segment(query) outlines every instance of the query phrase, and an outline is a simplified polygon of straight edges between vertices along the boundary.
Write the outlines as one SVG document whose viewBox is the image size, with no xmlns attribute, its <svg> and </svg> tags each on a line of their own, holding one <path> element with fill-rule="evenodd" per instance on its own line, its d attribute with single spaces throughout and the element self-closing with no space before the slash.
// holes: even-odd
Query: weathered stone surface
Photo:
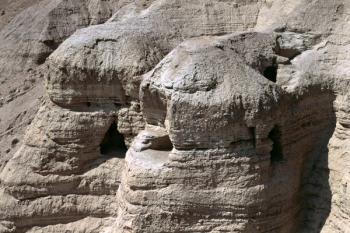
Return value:
<svg viewBox="0 0 350 233">
<path fill-rule="evenodd" d="M 16 1 L 8 0 L 4 0 L 0 2 L 0 31 L 7 24 L 19 13 L 30 6 L 40 1 L 41 0 L 22 0 Z"/>
<path fill-rule="evenodd" d="M 310 196 L 301 196 L 304 191 L 303 175 L 313 172 L 309 166 L 316 156 L 322 155 L 333 130 L 335 118 L 332 108 L 333 95 L 328 91 L 315 87 L 307 93 L 287 93 L 259 73 L 258 60 L 272 61 L 275 38 L 264 34 L 249 33 L 217 38 L 204 38 L 187 41 L 180 45 L 167 56 L 147 75 L 141 86 L 141 99 L 147 123 L 165 127 L 174 146 L 173 150 L 166 153 L 150 149 L 138 152 L 132 147 L 128 152 L 126 159 L 126 171 L 118 197 L 121 205 L 115 232 L 144 232 L 219 232 L 223 231 L 236 232 L 269 232 L 275 229 L 279 232 L 297 232 L 301 230 L 298 224 L 304 209 L 304 200 Z M 153 99 L 158 99 L 160 109 L 152 109 Z M 244 53 L 240 53 L 247 44 L 257 49 L 252 51 L 248 49 Z M 311 221 L 322 221 L 325 215 L 315 216 Z M 315 109 L 308 106 L 322 102 L 322 107 Z M 161 114 L 149 117 L 149 112 Z"/>
<path fill-rule="evenodd" d="M 34 79 L 45 78 L 47 95 L 40 100 L 41 107 L 23 138 L 10 138 L 16 155 L 0 157 L 0 232 L 162 232 L 319 233 L 344 233 L 350 231 L 349 171 L 350 131 L 350 69 L 349 23 L 350 3 L 340 0 L 207 1 L 164 0 L 144 1 L 52 1 L 42 1 L 38 6 L 48 7 L 32 16 L 38 27 L 27 27 L 11 23 L 2 32 L 16 28 L 15 32 L 31 32 L 24 35 L 14 33 L 16 40 L 0 38 L 5 43 L 19 43 L 20 53 L 13 52 L 13 56 L 30 68 L 39 65 L 38 58 L 45 53 L 45 64 L 30 72 Z M 62 41 L 77 29 L 92 24 L 106 22 L 77 31 L 56 49 L 46 50 L 42 46 L 45 38 Z M 57 29 L 51 32 L 45 23 L 52 12 L 56 12 L 53 18 Z M 11 55 L 7 63 L 0 45 L 0 61 L 5 63 L 4 69 L 13 68 Z M 12 125 L 19 125 L 27 117 L 15 110 L 19 117 Z M 21 41 L 41 45 L 24 49 Z M 18 101 L 21 91 L 13 91 L 13 100 Z M 65 19 L 60 19 L 57 12 L 69 14 Z M 31 100 L 23 93 L 23 105 Z M 6 120 L 10 113 L 0 113 Z M 1 109 L 11 110 L 10 104 Z M 42 93 L 30 88 L 32 93 Z"/>
<path fill-rule="evenodd" d="M 114 6 L 116 1 L 85 0 L 77 1 L 67 1 L 45 0 L 25 10 L 9 23 L 1 32 L 0 38 L 2 42 L 0 49 L 1 59 L 0 57 L 1 72 L 16 72 L 25 70 L 27 68 L 33 68 L 33 65 L 37 65 L 42 64 L 50 53 L 57 48 L 59 44 L 79 28 L 93 24 L 103 23 L 112 15 Z"/>
<path fill-rule="evenodd" d="M 43 74 L 47 72 L 42 69 L 41 64 L 45 62 L 47 57 L 68 37 L 78 29 L 92 25 L 103 23 L 109 19 L 113 13 L 126 5 L 130 4 L 130 1 L 124 1 L 110 0 L 106 1 L 96 0 L 85 0 L 73 1 L 61 0 L 27 1 L 25 2 L 21 0 L 11 1 L 3 0 L 0 4 L 0 8 L 3 8 L 9 15 L 5 14 L 10 20 L 11 12 L 15 10 L 19 10 L 25 6 L 31 6 L 19 14 L 5 26 L 1 27 L 0 36 L 0 125 L 0 170 L 18 149 L 23 140 L 23 135 L 26 128 L 33 119 L 41 103 L 40 99 L 44 95 L 45 91 L 43 87 Z M 141 8 L 148 6 L 139 1 L 137 5 Z M 0 17 L 0 26 L 6 18 Z M 13 144 L 14 140 L 20 142 Z"/>
<path fill-rule="evenodd" d="M 130 89 L 134 81 L 134 77 L 142 74 L 150 70 L 173 48 L 186 38 L 204 35 L 223 34 L 250 29 L 255 25 L 256 17 L 260 3 L 253 1 L 243 2 L 239 5 L 230 2 L 214 1 L 184 1 L 173 0 L 169 1 L 157 1 L 146 10 L 136 16 L 117 21 L 112 20 L 105 24 L 87 28 L 78 32 L 62 44 L 59 49 L 54 52 L 48 62 L 49 70 L 47 86 L 48 93 L 52 101 L 61 105 L 77 105 L 88 102 L 113 102 L 124 104 L 128 98 L 135 97 L 134 88 Z M 245 10 L 250 13 L 244 15 Z M 232 18 L 226 20 L 227 16 Z"/>
</svg>

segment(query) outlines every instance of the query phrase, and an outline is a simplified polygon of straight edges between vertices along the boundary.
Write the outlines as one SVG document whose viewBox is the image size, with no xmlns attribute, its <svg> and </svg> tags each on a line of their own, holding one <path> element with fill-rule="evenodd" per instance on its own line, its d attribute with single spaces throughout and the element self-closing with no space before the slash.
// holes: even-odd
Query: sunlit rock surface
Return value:
<svg viewBox="0 0 350 233">
<path fill-rule="evenodd" d="M 344 0 L 297 0 L 245 1 L 173 0 L 77 1 L 43 0 L 22 12 L 0 31 L 1 96 L 0 121 L 1 130 L 0 179 L 0 232 L 109 232 L 175 232 L 304 233 L 350 233 L 350 60 L 350 3 Z M 29 88 L 18 88 L 23 81 Z"/>
</svg>

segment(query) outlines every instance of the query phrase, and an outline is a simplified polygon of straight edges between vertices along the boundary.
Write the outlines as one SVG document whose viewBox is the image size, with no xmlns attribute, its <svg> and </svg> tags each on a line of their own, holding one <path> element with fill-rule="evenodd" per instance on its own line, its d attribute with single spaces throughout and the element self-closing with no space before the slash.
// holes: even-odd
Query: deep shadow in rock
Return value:
<svg viewBox="0 0 350 233">
<path fill-rule="evenodd" d="M 276 83 L 277 79 L 277 72 L 278 68 L 277 65 L 274 65 L 266 67 L 263 73 L 264 76 L 269 80 L 275 83 Z"/>
<path fill-rule="evenodd" d="M 283 153 L 281 139 L 281 132 L 278 126 L 275 126 L 270 132 L 268 136 L 271 141 L 273 142 L 272 149 L 270 153 L 270 159 L 272 163 L 282 161 L 283 159 Z"/>
<path fill-rule="evenodd" d="M 100 153 L 103 155 L 108 156 L 106 155 L 121 158 L 125 158 L 125 156 L 127 149 L 126 144 L 125 146 L 124 136 L 118 132 L 117 127 L 117 123 L 113 122 L 108 130 L 105 135 L 100 145 Z"/>
<path fill-rule="evenodd" d="M 328 112 L 324 113 L 330 115 L 321 133 L 315 136 L 316 138 L 316 143 L 313 150 L 305 161 L 302 179 L 302 193 L 301 195 L 302 209 L 300 225 L 300 230 L 297 232 L 304 233 L 319 233 L 325 224 L 330 213 L 332 201 L 332 194 L 329 182 L 329 175 L 330 171 L 328 166 L 329 156 L 328 144 L 335 130 L 336 122 L 336 117 L 333 108 L 334 97 L 333 96 L 329 103 L 324 103 L 329 105 Z"/>
</svg>

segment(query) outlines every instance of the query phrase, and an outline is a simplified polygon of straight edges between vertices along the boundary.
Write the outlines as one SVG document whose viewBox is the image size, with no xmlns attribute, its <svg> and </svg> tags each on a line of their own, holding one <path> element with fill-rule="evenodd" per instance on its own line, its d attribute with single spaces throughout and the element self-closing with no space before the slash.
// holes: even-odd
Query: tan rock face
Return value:
<svg viewBox="0 0 350 233">
<path fill-rule="evenodd" d="M 34 27 L 16 26 L 16 19 L 0 32 L 1 36 L 15 26 L 16 31 L 1 39 L 5 43 L 19 43 L 20 54 L 10 46 L 4 50 L 0 45 L 0 61 L 5 69 L 13 67 L 13 62 L 21 62 L 21 68 L 40 66 L 40 72 L 34 69 L 32 76 L 46 78 L 46 94 L 41 101 L 41 106 L 22 140 L 17 143 L 17 152 L 0 165 L 0 232 L 190 232 L 291 233 L 350 232 L 349 170 L 350 142 L 349 22 L 350 5 L 345 1 L 306 0 L 290 1 L 198 1 L 171 0 L 139 1 L 52 1 L 41 1 L 41 10 L 36 15 L 31 14 Z M 59 46 L 58 45 L 78 28 L 101 23 L 77 31 Z M 23 20 L 24 11 L 17 20 Z M 11 53 L 7 63 L 4 58 Z M 35 6 L 26 12 L 35 11 Z"/>
<path fill-rule="evenodd" d="M 2 44 L 1 45 L 1 72 L 16 72 L 24 70 L 26 68 L 32 68 L 33 65 L 39 65 L 43 63 L 50 53 L 57 48 L 60 43 L 78 29 L 93 24 L 97 24 L 105 22 L 112 14 L 115 3 L 112 1 L 100 1 L 96 0 L 86 1 L 61 1 L 45 0 L 27 9 L 20 14 L 2 30 L 1 35 Z M 27 23 L 29 20 L 30 24 Z"/>
<path fill-rule="evenodd" d="M 313 197 L 303 189 L 305 180 L 316 168 L 310 168 L 310 163 L 315 164 L 316 155 L 322 157 L 327 144 L 335 125 L 332 103 L 335 98 L 330 91 L 320 89 L 316 87 L 304 93 L 287 93 L 260 73 L 259 68 L 263 70 L 275 59 L 273 54 L 276 38 L 255 32 L 218 38 L 204 38 L 187 41 L 180 45 L 162 60 L 145 78 L 141 85 L 141 99 L 147 123 L 155 125 L 164 125 L 175 148 L 162 156 L 163 165 L 155 162 L 150 164 L 149 160 L 160 160 L 159 156 L 163 153 L 152 150 L 137 152 L 133 147 L 128 151 L 126 163 L 128 169 L 119 192 L 121 214 L 117 221 L 116 231 L 134 229 L 137 233 L 147 228 L 147 232 L 198 232 L 226 231 L 245 232 L 269 232 L 278 227 L 278 232 L 299 232 L 299 213 L 304 214 L 304 201 L 308 203 Z M 256 50 L 240 53 L 243 45 L 253 46 Z M 321 221 L 326 216 L 322 213 L 309 221 Z M 159 108 L 154 110 L 154 102 L 149 101 L 158 97 Z M 323 105 L 317 109 L 308 107 L 319 103 Z M 306 220 L 311 213 L 305 213 Z M 267 62 L 260 64 L 258 60 Z M 159 112 L 159 115 L 149 114 Z"/>
<path fill-rule="evenodd" d="M 85 29 L 74 35 L 61 46 L 49 59 L 48 63 L 49 69 L 47 87 L 49 96 L 52 101 L 60 105 L 76 105 L 88 102 L 115 102 L 119 104 L 125 104 L 128 98 L 135 98 L 135 88 L 130 88 L 138 85 L 134 77 L 142 74 L 150 70 L 173 48 L 186 38 L 204 35 L 225 34 L 252 28 L 256 21 L 255 17 L 243 15 L 239 10 L 247 9 L 253 15 L 257 15 L 260 3 L 247 2 L 239 6 L 230 2 L 210 1 L 173 1 L 159 1 L 152 4 L 149 8 L 138 15 L 118 21 L 112 20 L 105 24 Z M 225 17 L 233 17 L 228 22 Z"/>
<path fill-rule="evenodd" d="M 11 11 L 18 6 L 18 11 L 23 5 L 31 6 L 16 16 L 10 23 L 3 27 L 0 33 L 0 78 L 1 82 L 0 91 L 0 132 L 1 138 L 0 142 L 1 148 L 0 168 L 8 161 L 19 147 L 19 143 L 13 145 L 12 141 L 22 141 L 25 128 L 28 126 L 33 119 L 37 110 L 41 103 L 39 99 L 44 95 L 43 80 L 43 72 L 40 65 L 45 62 L 46 58 L 68 37 L 78 29 L 91 25 L 103 23 L 109 19 L 116 10 L 124 6 L 127 2 L 110 0 L 106 1 L 95 0 L 69 1 L 52 0 L 38 1 L 7 1 L 5 0 L 0 2 L 0 8 L 4 8 L 6 17 L 10 17 Z"/>
</svg>

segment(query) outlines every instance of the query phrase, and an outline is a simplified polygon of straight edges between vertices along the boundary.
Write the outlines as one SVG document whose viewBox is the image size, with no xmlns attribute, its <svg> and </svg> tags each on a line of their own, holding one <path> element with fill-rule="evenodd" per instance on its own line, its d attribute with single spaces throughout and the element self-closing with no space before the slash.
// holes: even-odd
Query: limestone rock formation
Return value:
<svg viewBox="0 0 350 233">
<path fill-rule="evenodd" d="M 47 72 L 41 68 L 46 59 L 63 41 L 77 30 L 90 25 L 100 24 L 108 20 L 117 10 L 129 5 L 137 5 L 136 9 L 140 9 L 147 6 L 148 2 L 135 4 L 130 1 L 124 1 L 110 0 L 106 1 L 98 0 L 61 0 L 25 1 L 17 1 L 0 3 L 0 8 L 4 8 L 5 11 L 10 13 L 16 6 L 31 5 L 30 7 L 19 14 L 0 30 L 0 78 L 1 82 L 0 91 L 0 134 L 1 138 L 0 143 L 1 147 L 0 152 L 0 169 L 12 156 L 18 148 L 19 144 L 14 142 L 22 141 L 25 128 L 28 126 L 33 119 L 41 103 L 41 99 L 45 92 L 43 86 L 44 79 L 43 75 Z"/>
<path fill-rule="evenodd" d="M 34 80 L 45 79 L 45 93 L 40 100 L 40 107 L 23 138 L 12 141 L 15 154 L 0 155 L 0 232 L 103 232 L 108 233 L 131 232 L 175 232 L 304 233 L 350 233 L 350 68 L 350 2 L 343 0 L 248 0 L 227 1 L 217 0 L 90 1 L 44 0 L 18 16 L 0 32 L 0 68 L 10 76 L 22 78 L 26 68 Z M 12 102 L 32 103 L 33 110 L 39 103 L 23 94 L 1 107 L 1 117 L 11 119 Z M 28 124 L 24 119 L 34 111 L 21 114 L 12 125 Z M 40 81 L 34 81 L 30 90 L 41 97 Z M 4 79 L 1 89 L 13 85 Z M 34 22 L 28 27 L 27 20 Z"/>
</svg>

